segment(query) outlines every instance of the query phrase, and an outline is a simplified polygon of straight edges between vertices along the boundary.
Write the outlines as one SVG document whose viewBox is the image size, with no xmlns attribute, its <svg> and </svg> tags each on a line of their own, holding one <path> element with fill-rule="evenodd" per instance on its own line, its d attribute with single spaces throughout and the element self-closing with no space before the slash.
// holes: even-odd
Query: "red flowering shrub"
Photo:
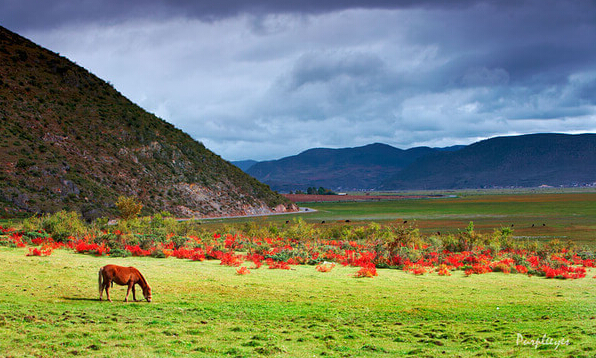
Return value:
<svg viewBox="0 0 596 358">
<path fill-rule="evenodd" d="M 91 251 L 91 253 L 97 256 L 101 256 L 109 254 L 110 250 L 110 248 L 104 245 L 106 244 L 103 243 L 100 245 L 95 244 L 95 246 Z"/>
<path fill-rule="evenodd" d="M 106 255 L 110 252 L 110 248 L 103 243 L 99 245 L 95 243 L 90 243 L 85 240 L 81 240 L 73 241 L 69 242 L 68 247 L 73 249 L 79 253 L 90 253 L 97 256 L 101 256 Z"/>
<path fill-rule="evenodd" d="M 268 268 L 271 269 L 277 269 L 290 270 L 290 267 L 288 263 L 283 261 L 275 261 L 271 259 L 267 259 Z"/>
<path fill-rule="evenodd" d="M 491 266 L 487 265 L 479 264 L 475 264 L 468 268 L 464 270 L 466 276 L 470 276 L 472 274 L 482 274 L 492 272 Z"/>
<path fill-rule="evenodd" d="M 166 252 L 170 252 L 170 255 L 180 259 L 189 259 L 193 261 L 201 261 L 205 260 L 205 256 L 203 250 L 200 248 L 196 248 L 192 249 L 185 247 L 178 247 L 180 248 L 169 250 L 164 249 L 164 253 Z"/>
<path fill-rule="evenodd" d="M 423 275 L 429 272 L 429 271 L 433 269 L 431 268 L 426 265 L 417 263 L 418 264 L 409 265 L 409 264 L 403 269 L 407 272 L 411 272 L 415 275 Z"/>
<path fill-rule="evenodd" d="M 149 256 L 151 255 L 151 251 L 142 249 L 140 246 L 141 245 L 130 246 L 132 245 L 125 245 L 125 250 L 129 251 L 130 252 L 132 256 Z"/>
<path fill-rule="evenodd" d="M 333 263 L 325 262 L 316 266 L 316 270 L 320 272 L 328 272 L 332 270 L 335 266 L 335 264 Z"/>
<path fill-rule="evenodd" d="M 194 250 L 190 257 L 191 260 L 194 261 L 203 261 L 205 260 L 205 256 L 202 250 L 200 249 L 199 249 L 195 251 Z"/>
<path fill-rule="evenodd" d="M 52 254 L 53 250 L 51 247 L 46 247 L 41 249 L 37 248 L 29 248 L 29 252 L 28 252 L 27 256 L 49 256 Z"/>
<path fill-rule="evenodd" d="M 26 247 L 26 243 L 22 241 L 23 235 L 22 233 L 21 233 L 14 232 L 9 235 L 9 240 L 17 247 L 21 247 L 19 248 Z"/>
<path fill-rule="evenodd" d="M 375 276 L 378 276 L 376 268 L 374 265 L 369 265 L 362 267 L 355 275 L 355 277 L 366 277 L 371 278 Z"/>
<path fill-rule="evenodd" d="M 547 278 L 573 279 L 584 278 L 586 275 L 586 269 L 583 267 L 578 267 L 562 266 L 559 268 L 554 268 L 544 265 L 539 268 L 538 274 L 543 274 Z"/>
<path fill-rule="evenodd" d="M 178 248 L 173 250 L 171 255 L 179 259 L 190 259 L 194 251 L 186 247 L 180 247 Z"/>
<path fill-rule="evenodd" d="M 535 256 L 531 256 L 526 260 L 530 263 L 531 267 L 535 268 L 539 266 L 540 259 L 539 257 L 534 255 Z"/>
<path fill-rule="evenodd" d="M 249 274 L 250 272 L 250 270 L 243 266 L 241 267 L 236 270 L 236 274 L 241 275 Z"/>
<path fill-rule="evenodd" d="M 511 272 L 513 268 L 514 260 L 510 258 L 508 258 L 495 262 L 491 263 L 490 266 L 493 272 L 502 272 L 506 274 L 512 273 Z"/>
<path fill-rule="evenodd" d="M 45 239 L 40 237 L 36 237 L 38 238 L 35 238 L 31 240 L 32 244 L 39 246 L 45 241 Z"/>
<path fill-rule="evenodd" d="M 243 261 L 241 256 L 232 254 L 234 253 L 227 252 L 222 255 L 220 259 L 221 260 L 220 265 L 235 266 L 233 267 L 239 266 L 241 265 Z"/>
<path fill-rule="evenodd" d="M 262 260 L 264 260 L 264 256 L 259 254 L 253 253 L 255 254 L 250 254 L 246 256 L 246 260 L 249 261 L 253 262 L 254 266 L 251 267 L 251 269 L 257 269 L 261 267 L 263 263 L 262 264 Z"/>
<path fill-rule="evenodd" d="M 441 276 L 451 276 L 451 273 L 447 265 L 440 265 L 439 269 L 437 271 L 438 275 Z"/>
<path fill-rule="evenodd" d="M 14 231 L 16 230 L 14 228 L 6 227 L 6 228 L 0 225 L 0 231 L 2 234 L 6 234 Z"/>
<path fill-rule="evenodd" d="M 463 260 L 465 255 L 464 253 L 457 253 L 443 252 L 446 256 L 443 260 L 444 263 L 455 268 L 460 268 L 464 266 Z"/>
</svg>

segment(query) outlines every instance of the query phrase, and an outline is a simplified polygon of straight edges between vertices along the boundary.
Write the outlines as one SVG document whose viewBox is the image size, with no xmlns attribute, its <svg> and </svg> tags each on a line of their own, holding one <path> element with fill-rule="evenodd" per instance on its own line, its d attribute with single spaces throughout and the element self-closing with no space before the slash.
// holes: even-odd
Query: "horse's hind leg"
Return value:
<svg viewBox="0 0 596 358">
<path fill-rule="evenodd" d="M 98 275 L 98 279 L 99 297 L 99 301 L 102 301 L 103 285 L 103 267 L 99 269 Z"/>
<path fill-rule="evenodd" d="M 112 302 L 111 298 L 110 297 L 109 291 L 110 285 L 110 281 L 106 282 L 104 282 L 106 295 L 108 301 L 111 302 Z"/>
</svg>

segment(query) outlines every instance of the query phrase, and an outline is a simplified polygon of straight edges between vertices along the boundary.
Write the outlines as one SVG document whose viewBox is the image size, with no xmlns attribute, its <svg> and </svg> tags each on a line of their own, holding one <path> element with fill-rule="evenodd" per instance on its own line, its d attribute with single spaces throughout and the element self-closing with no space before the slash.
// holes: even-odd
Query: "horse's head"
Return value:
<svg viewBox="0 0 596 358">
<path fill-rule="evenodd" d="M 149 302 L 151 302 L 152 298 L 151 287 L 147 285 L 144 289 L 143 287 L 143 294 L 145 299 Z"/>
</svg>

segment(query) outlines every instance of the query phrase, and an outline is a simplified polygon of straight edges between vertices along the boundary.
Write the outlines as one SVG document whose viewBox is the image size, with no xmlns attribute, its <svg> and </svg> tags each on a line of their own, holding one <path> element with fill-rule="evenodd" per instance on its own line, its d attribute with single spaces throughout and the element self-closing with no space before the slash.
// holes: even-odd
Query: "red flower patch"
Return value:
<svg viewBox="0 0 596 358">
<path fill-rule="evenodd" d="M 362 267 L 357 273 L 356 271 L 355 277 L 366 277 L 371 278 L 375 276 L 378 276 L 377 271 L 375 266 L 368 266 L 366 267 Z"/>
<path fill-rule="evenodd" d="M 316 266 L 316 270 L 320 272 L 328 272 L 332 270 L 335 266 L 335 264 L 333 263 L 323 262 L 325 263 L 320 264 Z"/>
<path fill-rule="evenodd" d="M 228 252 L 229 253 L 224 253 L 221 257 L 220 261 L 221 259 L 220 265 L 232 266 L 236 267 L 241 265 L 243 261 L 241 257 L 241 256 Z"/>
<path fill-rule="evenodd" d="M 236 270 L 236 274 L 241 275 L 243 275 L 250 274 L 250 270 L 243 266 L 244 267 L 241 267 Z"/>
</svg>

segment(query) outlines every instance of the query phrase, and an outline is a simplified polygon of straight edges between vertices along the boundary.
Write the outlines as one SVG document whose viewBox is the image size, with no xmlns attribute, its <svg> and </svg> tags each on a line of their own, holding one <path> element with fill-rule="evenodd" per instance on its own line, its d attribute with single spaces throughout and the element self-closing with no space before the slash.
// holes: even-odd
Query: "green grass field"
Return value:
<svg viewBox="0 0 596 358">
<path fill-rule="evenodd" d="M 366 223 L 372 221 L 382 223 L 407 220 L 411 223 L 415 222 L 423 234 L 431 235 L 438 231 L 443 234 L 456 232 L 465 228 L 470 221 L 474 222 L 475 229 L 481 232 L 490 232 L 497 228 L 513 225 L 514 235 L 521 239 L 535 239 L 541 241 L 549 241 L 556 238 L 562 241 L 572 240 L 581 245 L 596 246 L 596 193 L 590 190 L 579 192 L 547 193 L 518 193 L 495 191 L 478 191 L 457 193 L 457 197 L 450 197 L 426 199 L 412 199 L 388 201 L 353 202 L 300 203 L 299 205 L 317 210 L 316 212 L 299 214 L 306 222 L 319 223 L 325 220 L 325 225 L 338 224 L 350 220 L 351 224 Z M 292 220 L 294 214 L 262 218 L 242 219 L 242 221 L 250 220 L 263 223 Z M 229 220 L 211 223 L 207 225 L 219 225 L 223 222 L 239 222 L 240 220 Z"/>
<path fill-rule="evenodd" d="M 234 267 L 220 266 L 218 261 L 195 262 L 176 259 L 94 257 L 57 249 L 50 257 L 26 257 L 26 249 L 0 247 L 0 357 L 60 357 L 83 356 L 114 357 L 168 357 L 173 356 L 220 357 L 316 357 L 459 356 L 463 357 L 486 356 L 554 356 L 593 357 L 596 353 L 596 288 L 593 269 L 584 280 L 557 280 L 514 274 L 495 273 L 466 277 L 459 271 L 448 277 L 431 274 L 416 276 L 397 270 L 380 269 L 376 278 L 353 278 L 357 268 L 337 267 L 328 273 L 317 272 L 313 266 L 296 266 L 294 270 L 270 270 L 264 267 L 243 276 L 237 275 Z M 113 303 L 98 301 L 97 270 L 107 263 L 138 267 L 153 287 L 153 302 L 122 303 L 126 288 L 116 285 L 112 291 Z M 541 339 L 545 335 L 554 341 L 569 341 L 567 346 L 542 345 L 536 349 L 529 345 L 517 345 L 518 333 L 527 339 Z"/>
</svg>

